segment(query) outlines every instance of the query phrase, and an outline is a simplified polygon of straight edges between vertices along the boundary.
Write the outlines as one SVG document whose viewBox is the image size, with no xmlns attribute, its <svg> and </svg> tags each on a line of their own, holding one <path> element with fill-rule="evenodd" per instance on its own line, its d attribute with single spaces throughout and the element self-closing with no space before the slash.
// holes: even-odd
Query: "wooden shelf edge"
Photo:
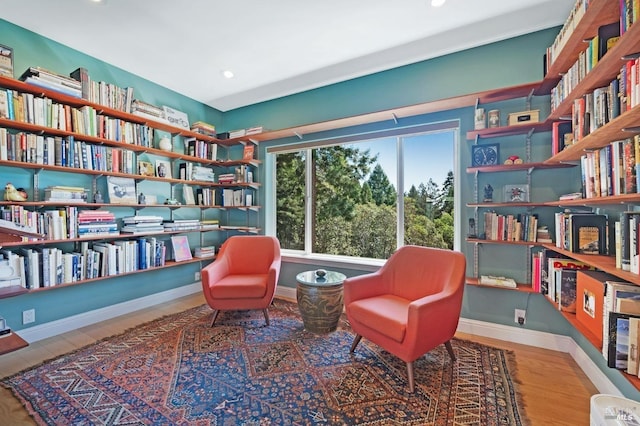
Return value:
<svg viewBox="0 0 640 426">
<path fill-rule="evenodd" d="M 506 165 L 505 164 L 499 165 L 487 166 L 469 167 L 466 169 L 467 173 L 483 172 L 485 173 L 504 172 L 519 171 L 533 169 L 542 169 L 561 168 L 576 167 L 578 163 L 556 163 L 534 162 L 527 163 Z"/>
<path fill-rule="evenodd" d="M 574 313 L 559 311 L 561 314 L 567 321 L 572 326 L 592 344 L 597 349 L 601 351 L 602 349 L 602 339 L 593 334 L 592 332 L 576 319 L 576 314 Z M 637 389 L 640 390 L 640 378 L 631 374 L 629 374 L 624 371 L 619 369 L 611 368 L 613 370 L 617 371 Z M 545 298 L 553 307 L 558 308 L 549 298 L 545 297 Z"/>
<path fill-rule="evenodd" d="M 0 288 L 0 299 L 12 297 L 20 295 L 28 292 L 29 291 L 21 286 L 10 286 L 6 287 Z"/>
<path fill-rule="evenodd" d="M 0 355 L 15 351 L 28 346 L 28 342 L 21 338 L 19 335 L 12 331 L 10 334 L 4 336 L 0 336 Z"/>
<path fill-rule="evenodd" d="M 542 245 L 543 244 L 538 242 L 520 241 L 493 240 L 476 238 L 468 238 L 465 240 L 469 243 L 488 244 L 512 245 L 536 246 Z"/>
</svg>

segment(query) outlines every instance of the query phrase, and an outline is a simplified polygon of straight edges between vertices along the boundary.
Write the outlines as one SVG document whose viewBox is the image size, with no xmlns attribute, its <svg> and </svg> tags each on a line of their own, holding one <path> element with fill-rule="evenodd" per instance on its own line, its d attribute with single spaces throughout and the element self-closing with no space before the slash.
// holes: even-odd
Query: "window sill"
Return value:
<svg viewBox="0 0 640 426">
<path fill-rule="evenodd" d="M 342 268 L 353 269 L 371 272 L 378 270 L 387 261 L 382 259 L 361 258 L 345 256 L 316 254 L 311 254 L 290 250 L 282 250 L 281 256 L 284 262 L 313 265 L 329 268 Z"/>
</svg>

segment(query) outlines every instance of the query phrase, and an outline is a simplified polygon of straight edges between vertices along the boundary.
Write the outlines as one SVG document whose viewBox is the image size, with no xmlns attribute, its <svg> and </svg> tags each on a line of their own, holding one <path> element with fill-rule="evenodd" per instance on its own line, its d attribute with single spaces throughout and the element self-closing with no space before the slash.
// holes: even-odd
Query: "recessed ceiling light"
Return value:
<svg viewBox="0 0 640 426">
<path fill-rule="evenodd" d="M 442 6 L 445 2 L 447 0 L 431 0 L 431 5 L 434 7 L 438 7 Z"/>
<path fill-rule="evenodd" d="M 222 74 L 225 78 L 230 79 L 234 77 L 234 73 L 233 72 L 229 70 L 226 70 L 222 72 Z"/>
</svg>

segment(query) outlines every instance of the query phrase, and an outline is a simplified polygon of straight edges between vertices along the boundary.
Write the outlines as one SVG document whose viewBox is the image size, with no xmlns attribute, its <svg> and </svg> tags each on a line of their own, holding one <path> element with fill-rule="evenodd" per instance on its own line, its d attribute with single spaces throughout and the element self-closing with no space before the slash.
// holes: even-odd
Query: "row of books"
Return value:
<svg viewBox="0 0 640 426">
<path fill-rule="evenodd" d="M 248 189 L 233 189 L 225 188 L 222 192 L 222 206 L 228 207 L 235 206 L 253 206 L 253 191 Z"/>
<path fill-rule="evenodd" d="M 134 95 L 134 91 L 133 87 L 122 88 L 114 84 L 101 81 L 96 81 L 92 80 L 87 69 L 81 67 L 70 73 L 71 77 L 80 82 L 82 98 L 91 102 L 105 106 L 114 109 L 129 113 L 131 112 Z"/>
<path fill-rule="evenodd" d="M 130 122 L 98 113 L 92 106 L 84 106 L 77 108 L 55 102 L 49 98 L 36 96 L 30 93 L 23 93 L 9 89 L 0 89 L 0 118 L 6 118 L 12 120 L 65 131 L 127 143 L 150 147 L 153 141 L 154 131 L 149 125 Z"/>
<path fill-rule="evenodd" d="M 196 139 L 197 138 L 186 138 L 184 142 L 185 154 L 191 156 L 204 159 L 211 160 L 217 160 L 217 144 Z"/>
<path fill-rule="evenodd" d="M 513 241 L 523 241 L 536 242 L 538 235 L 538 217 L 534 214 L 515 214 L 502 215 L 498 214 L 494 211 L 488 211 L 484 213 L 484 232 L 479 237 L 488 240 Z"/>
<path fill-rule="evenodd" d="M 9 161 L 20 161 L 28 163 L 83 169 L 125 173 L 132 174 L 137 173 L 136 158 L 136 152 L 130 150 L 102 145 L 96 145 L 77 140 L 72 136 L 63 137 L 59 136 L 48 136 L 24 132 L 12 133 L 0 127 L 0 160 Z"/>
<path fill-rule="evenodd" d="M 581 212 L 573 212 L 569 210 L 555 213 L 555 243 L 556 247 L 576 253 L 587 254 L 607 254 L 609 250 L 607 237 L 608 233 L 608 218 L 606 215 Z"/>
<path fill-rule="evenodd" d="M 545 57 L 546 63 L 546 70 L 550 67 L 561 53 L 566 43 L 570 38 L 574 30 L 586 12 L 588 5 L 588 0 L 577 0 L 569 14 L 559 33 L 552 44 L 547 49 Z"/>
<path fill-rule="evenodd" d="M 608 145 L 601 148 L 588 151 L 583 154 L 580 161 L 582 185 L 584 198 L 593 198 L 638 193 L 640 175 L 637 171 L 640 167 L 640 134 L 633 137 L 612 142 Z"/>
<path fill-rule="evenodd" d="M 141 238 L 134 240 L 125 240 L 110 242 L 98 242 L 91 244 L 83 242 L 78 251 L 64 252 L 59 248 L 53 247 L 19 248 L 12 250 L 4 249 L 0 250 L 3 261 L 7 261 L 13 270 L 14 276 L 10 277 L 12 283 L 19 283 L 23 288 L 33 289 L 47 287 L 89 279 L 116 275 L 165 265 L 166 251 L 165 242 L 152 237 Z"/>
</svg>

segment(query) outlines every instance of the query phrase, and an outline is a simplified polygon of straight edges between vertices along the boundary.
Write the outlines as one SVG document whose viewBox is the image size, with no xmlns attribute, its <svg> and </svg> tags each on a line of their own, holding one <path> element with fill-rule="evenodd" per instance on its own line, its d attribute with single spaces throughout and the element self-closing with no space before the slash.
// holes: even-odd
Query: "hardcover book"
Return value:
<svg viewBox="0 0 640 426">
<path fill-rule="evenodd" d="M 595 214 L 572 214 L 570 218 L 571 226 L 571 251 L 575 253 L 590 254 L 607 254 L 607 216 Z"/>
<path fill-rule="evenodd" d="M 605 291 L 607 281 L 617 279 L 613 276 L 602 271 L 594 271 L 582 270 L 577 272 L 576 283 L 577 290 L 576 299 L 576 320 L 592 332 L 602 345 L 604 301 Z"/>
<path fill-rule="evenodd" d="M 559 273 L 559 298 L 558 307 L 560 311 L 571 313 L 576 313 L 576 301 L 577 285 L 576 287 L 577 269 L 562 268 Z"/>
</svg>

